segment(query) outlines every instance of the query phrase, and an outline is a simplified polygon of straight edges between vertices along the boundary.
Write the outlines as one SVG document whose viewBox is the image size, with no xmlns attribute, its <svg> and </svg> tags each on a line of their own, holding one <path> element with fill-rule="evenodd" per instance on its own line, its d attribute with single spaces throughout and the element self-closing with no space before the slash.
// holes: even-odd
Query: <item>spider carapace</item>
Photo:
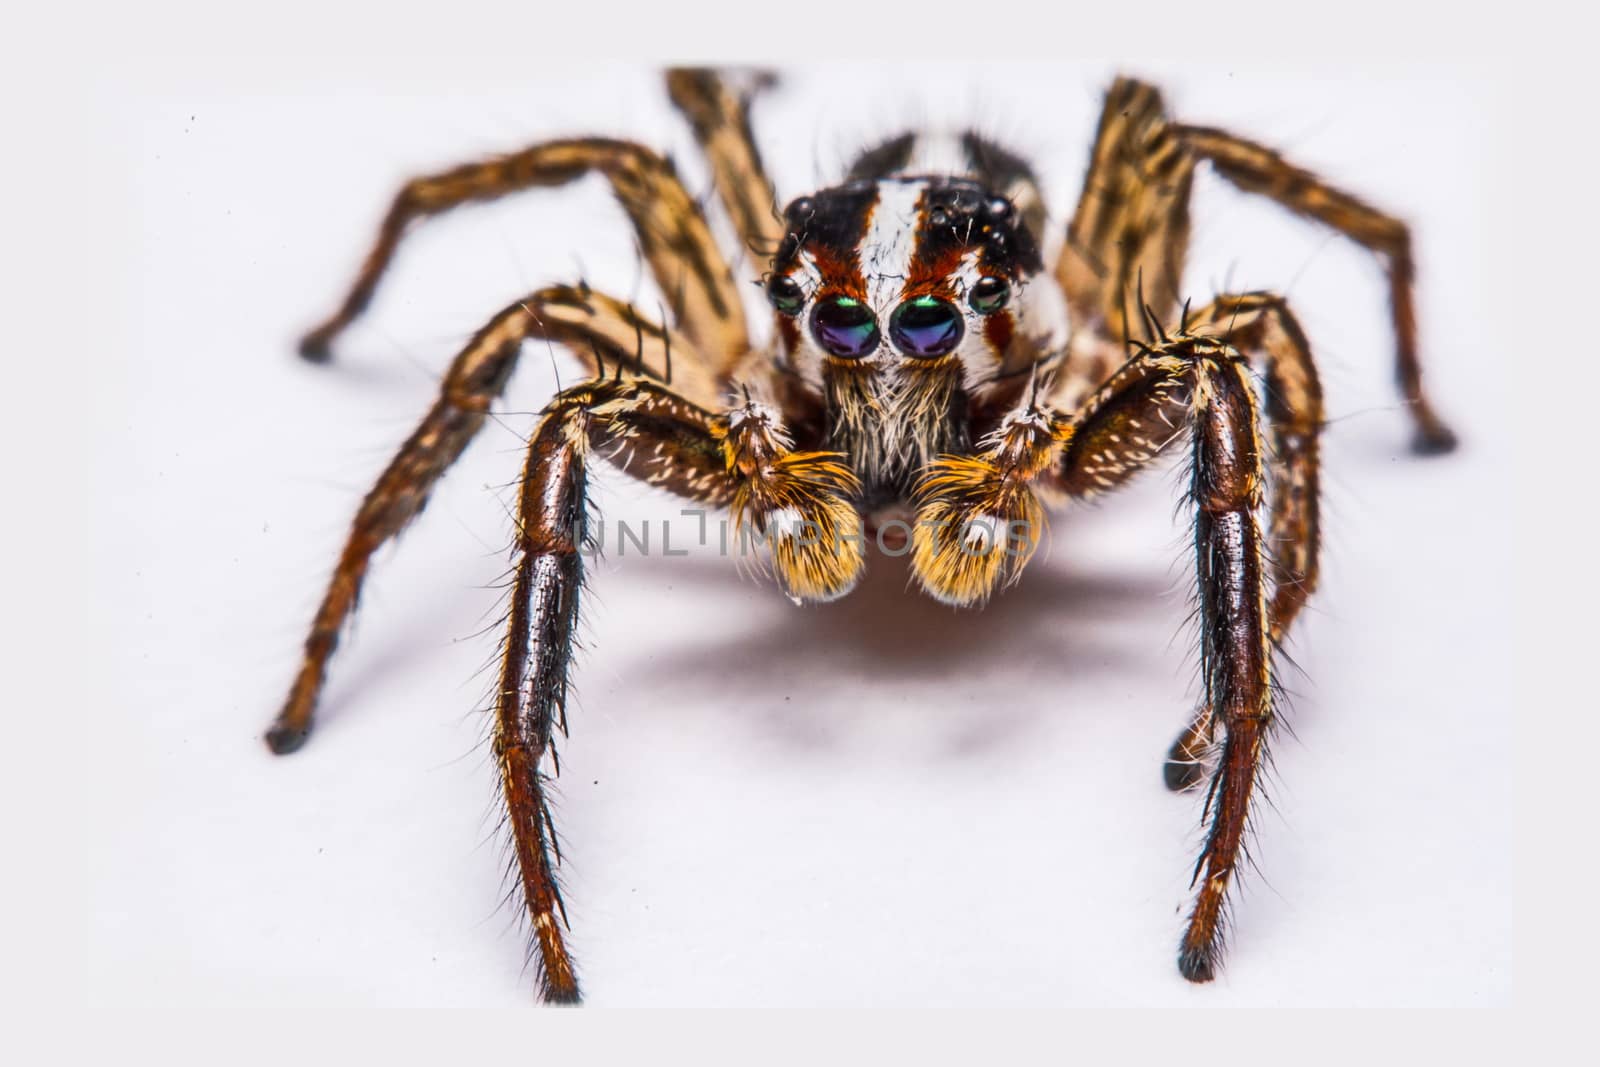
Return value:
<svg viewBox="0 0 1600 1067">
<path fill-rule="evenodd" d="M 457 206 L 598 173 L 610 182 L 667 303 L 659 322 L 585 285 L 544 287 L 505 308 L 467 342 L 446 374 L 438 400 L 363 502 L 308 640 L 290 696 L 266 739 L 281 754 L 305 742 L 328 662 L 374 551 L 421 510 L 433 485 L 479 431 L 529 339 L 564 343 L 593 373 L 547 403 L 529 440 L 520 486 L 512 596 L 494 706 L 494 749 L 545 1000 L 579 999 L 554 872 L 555 840 L 546 795 L 565 707 L 582 572 L 587 480 L 597 459 L 707 507 L 723 508 L 764 542 L 777 583 L 794 600 L 819 601 L 847 594 L 867 564 L 872 542 L 907 550 L 920 588 L 947 603 L 972 606 L 1018 576 L 1037 542 L 1046 505 L 1113 490 L 1168 451 L 1188 453 L 1204 699 L 1166 758 L 1168 787 L 1208 786 L 1205 837 L 1177 962 L 1184 978 L 1206 982 L 1219 966 L 1224 911 L 1274 713 L 1273 654 L 1317 581 L 1321 392 L 1307 339 L 1283 299 L 1268 292 L 1226 293 L 1192 310 L 1180 294 L 1193 172 L 1208 164 L 1225 180 L 1336 230 L 1377 254 L 1388 275 L 1399 379 L 1421 452 L 1447 451 L 1455 440 L 1424 398 L 1415 346 L 1410 239 L 1405 225 L 1239 136 L 1172 120 L 1153 86 L 1119 78 L 1107 93 L 1080 200 L 1051 263 L 1047 208 L 1027 162 L 978 134 L 895 137 L 861 154 L 841 184 L 777 207 L 747 120 L 756 80 L 676 69 L 666 85 L 709 161 L 717 193 L 740 239 L 768 269 L 760 280 L 777 327 L 769 347 L 751 344 L 739 285 L 697 204 L 664 156 L 634 143 L 594 138 L 558 140 L 406 183 L 340 310 L 303 340 L 301 354 L 317 361 L 366 305 L 410 224 Z"/>
</svg>

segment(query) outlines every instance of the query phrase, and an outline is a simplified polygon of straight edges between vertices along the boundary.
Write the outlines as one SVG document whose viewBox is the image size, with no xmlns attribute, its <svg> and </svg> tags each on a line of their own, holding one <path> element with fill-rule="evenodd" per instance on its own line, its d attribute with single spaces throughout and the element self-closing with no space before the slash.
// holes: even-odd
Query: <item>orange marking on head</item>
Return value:
<svg viewBox="0 0 1600 1067">
<path fill-rule="evenodd" d="M 1008 352 L 1015 335 L 1015 321 L 1010 310 L 1003 309 L 990 315 L 984 320 L 983 331 L 984 336 L 995 352 L 1002 357 Z"/>
</svg>

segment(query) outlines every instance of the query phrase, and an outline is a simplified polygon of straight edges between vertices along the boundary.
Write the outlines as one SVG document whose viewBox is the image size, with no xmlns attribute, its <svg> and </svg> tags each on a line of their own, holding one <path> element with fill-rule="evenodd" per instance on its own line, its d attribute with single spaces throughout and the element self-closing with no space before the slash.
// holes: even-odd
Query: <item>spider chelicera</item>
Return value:
<svg viewBox="0 0 1600 1067">
<path fill-rule="evenodd" d="M 1317 582 L 1321 392 L 1307 339 L 1282 298 L 1267 292 L 1225 294 L 1192 311 L 1180 296 L 1193 172 L 1204 161 L 1228 182 L 1338 231 L 1380 256 L 1388 275 L 1399 380 L 1422 453 L 1449 451 L 1455 439 L 1424 398 L 1415 341 L 1410 240 L 1406 225 L 1231 133 L 1173 122 L 1153 86 L 1119 78 L 1107 94 L 1081 197 L 1056 263 L 1042 261 L 1047 211 L 1028 162 L 978 134 L 897 136 L 859 155 L 842 184 L 798 199 L 779 213 L 748 124 L 753 82 L 699 70 L 673 70 L 666 86 L 709 160 L 720 200 L 745 246 L 771 263 L 762 283 L 777 325 L 769 348 L 751 344 L 737 282 L 698 205 L 660 154 L 634 143 L 594 138 L 555 141 L 406 183 L 339 311 L 304 338 L 300 354 L 317 362 L 366 306 L 411 223 L 464 204 L 601 174 L 610 182 L 670 308 L 670 322 L 650 321 L 624 302 L 581 285 L 541 288 L 503 310 L 472 337 L 451 365 L 436 403 L 364 500 L 307 640 L 302 665 L 267 740 L 274 753 L 290 753 L 306 741 L 330 657 L 375 550 L 420 512 L 433 486 L 481 429 L 528 339 L 559 341 L 588 363 L 593 378 L 557 394 L 538 417 L 521 477 L 513 591 L 494 707 L 494 748 L 545 1000 L 576 1002 L 580 987 L 565 945 L 547 789 L 565 706 L 583 563 L 587 478 L 594 458 L 705 506 L 725 509 L 768 544 L 772 572 L 789 597 L 814 602 L 848 594 L 866 566 L 868 539 L 900 536 L 922 590 L 952 605 L 974 605 L 1019 576 L 1039 537 L 1045 504 L 1114 490 L 1171 447 L 1189 449 L 1204 701 L 1167 756 L 1166 784 L 1178 790 L 1209 782 L 1206 835 L 1177 966 L 1190 981 L 1209 981 L 1219 968 L 1223 915 L 1274 713 L 1274 652 Z"/>
</svg>

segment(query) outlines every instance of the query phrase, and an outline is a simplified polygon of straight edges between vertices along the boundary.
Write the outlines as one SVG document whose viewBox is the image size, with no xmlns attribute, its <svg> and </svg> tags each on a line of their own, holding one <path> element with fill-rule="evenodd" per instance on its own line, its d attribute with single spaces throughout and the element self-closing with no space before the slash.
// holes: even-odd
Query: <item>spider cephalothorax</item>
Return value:
<svg viewBox="0 0 1600 1067">
<path fill-rule="evenodd" d="M 1065 309 L 1058 287 L 1045 276 L 1036 241 L 1010 200 L 971 179 L 893 174 L 854 181 L 793 201 L 783 214 L 787 228 L 765 285 L 777 319 L 776 368 L 821 400 L 829 445 L 846 455 L 863 482 L 862 505 L 869 513 L 904 502 L 918 474 L 938 455 L 967 451 L 973 429 L 1006 410 L 1041 358 L 1060 351 L 1066 337 Z"/>
<path fill-rule="evenodd" d="M 505 308 L 467 343 L 448 371 L 437 403 L 366 498 L 307 640 L 299 674 L 267 741 L 280 754 L 303 744 L 340 628 L 352 610 L 372 553 L 421 510 L 433 485 L 480 429 L 530 338 L 564 342 L 595 375 L 551 399 L 529 439 L 518 508 L 514 578 L 495 709 L 495 749 L 525 906 L 533 927 L 545 998 L 573 1002 L 579 987 L 565 943 L 546 784 L 556 771 L 553 735 L 565 726 L 570 655 L 580 590 L 589 469 L 599 459 L 701 505 L 728 509 L 743 528 L 763 536 L 779 586 L 798 602 L 844 596 L 870 561 L 869 541 L 906 548 L 921 589 L 951 604 L 974 605 L 1022 573 L 1042 530 L 1046 505 L 1115 490 L 1167 450 L 1188 449 L 1204 700 L 1166 759 L 1166 784 L 1186 790 L 1210 776 L 1206 837 L 1177 964 L 1190 981 L 1209 981 L 1219 964 L 1226 897 L 1240 856 L 1255 779 L 1275 717 L 1273 653 L 1318 580 L 1320 390 L 1309 343 L 1284 300 L 1267 292 L 1226 294 L 1191 312 L 1180 293 L 1192 172 L 1201 163 L 1376 252 L 1387 267 L 1400 380 L 1422 452 L 1448 451 L 1455 439 L 1424 398 L 1415 342 L 1410 239 L 1406 226 L 1257 145 L 1222 131 L 1173 122 L 1154 87 L 1119 78 L 1106 98 L 1082 194 L 1055 263 L 1044 263 L 1045 200 L 1022 158 L 972 132 L 941 140 L 903 134 L 862 153 L 841 185 L 794 200 L 780 215 L 749 130 L 749 96 L 707 70 L 669 73 L 668 88 L 710 161 L 721 202 L 745 246 L 772 257 L 763 283 L 777 326 L 770 351 L 751 346 L 737 283 L 698 206 L 666 159 L 638 144 L 594 138 L 556 141 L 407 183 L 385 218 L 378 240 L 338 313 L 307 336 L 300 351 L 316 360 L 366 305 L 409 224 L 457 205 L 599 173 L 611 183 L 670 307 L 670 322 L 651 322 L 627 304 L 582 286 L 547 286 Z"/>
</svg>

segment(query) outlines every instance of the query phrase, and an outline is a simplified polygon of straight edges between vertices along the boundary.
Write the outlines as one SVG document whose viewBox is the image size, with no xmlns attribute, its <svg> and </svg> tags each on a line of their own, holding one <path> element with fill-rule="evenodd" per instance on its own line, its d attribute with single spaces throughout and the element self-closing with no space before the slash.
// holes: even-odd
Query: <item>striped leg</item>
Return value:
<svg viewBox="0 0 1600 1067">
<path fill-rule="evenodd" d="M 564 728 L 572 643 L 582 579 L 581 547 L 586 520 L 585 491 L 590 453 L 597 450 L 632 474 L 710 506 L 730 506 L 742 520 L 762 525 L 789 518 L 818 533 L 805 539 L 789 531 L 775 535 L 774 562 L 790 594 L 823 599 L 848 587 L 859 568 L 859 522 L 845 497 L 855 489 L 847 473 L 825 455 L 790 452 L 776 412 L 754 402 L 715 417 L 652 382 L 595 381 L 564 392 L 547 407 L 531 440 L 521 482 L 515 575 L 496 709 L 495 745 L 525 899 L 541 963 L 541 993 L 548 1002 L 576 1002 L 579 984 L 561 931 L 566 922 L 551 862 L 559 856 L 547 801 L 546 757 L 555 773 L 554 731 Z M 854 540 L 840 525 L 854 519 Z"/>
<path fill-rule="evenodd" d="M 1197 892 L 1178 958 L 1179 971 L 1192 982 L 1211 981 L 1221 960 L 1225 898 L 1241 852 L 1250 800 L 1273 716 L 1263 536 L 1257 517 L 1264 473 L 1252 385 L 1243 361 L 1198 363 L 1193 390 L 1195 428 L 1193 497 L 1196 508 L 1196 543 L 1202 667 L 1206 703 L 1225 728 L 1222 756 L 1206 805 L 1211 824 L 1196 870 Z"/>
<path fill-rule="evenodd" d="M 486 420 L 488 409 L 509 379 L 525 339 L 546 338 L 567 343 L 599 373 L 603 358 L 665 380 L 669 351 L 682 354 L 677 366 L 689 370 L 700 364 L 686 338 L 673 339 L 665 328 L 641 320 L 624 305 L 608 297 L 571 288 L 543 289 L 504 310 L 470 340 L 448 370 L 438 400 L 364 499 L 305 644 L 304 658 L 283 709 L 265 737 L 270 747 L 279 754 L 294 751 L 304 743 L 312 727 L 314 711 L 343 624 L 354 610 L 373 552 L 398 533 L 422 510 L 435 484 L 466 448 Z M 700 375 L 701 388 L 709 389 L 709 380 Z"/>
<path fill-rule="evenodd" d="M 1195 155 L 1210 162 L 1220 176 L 1245 191 L 1259 193 L 1295 213 L 1325 224 L 1384 259 L 1388 276 L 1392 321 L 1396 342 L 1396 376 L 1416 427 L 1413 449 L 1422 454 L 1446 453 L 1454 448 L 1458 439 L 1433 409 L 1424 392 L 1417 345 L 1414 300 L 1414 266 L 1409 229 L 1403 222 L 1332 186 L 1310 172 L 1294 166 L 1273 151 L 1220 130 L 1194 126 L 1180 126 L 1182 141 Z"/>
<path fill-rule="evenodd" d="M 1264 375 L 1271 513 L 1267 539 L 1271 592 L 1268 608 L 1269 639 L 1279 645 L 1317 583 L 1319 563 L 1320 533 L 1319 438 L 1323 423 L 1321 387 L 1307 339 L 1283 299 L 1270 293 L 1222 296 L 1195 315 L 1188 326 L 1194 333 L 1220 337 L 1254 359 Z M 1205 705 L 1173 744 L 1163 771 L 1168 788 L 1180 790 L 1199 784 L 1213 746 L 1216 725 L 1211 706 Z"/>
<path fill-rule="evenodd" d="M 1257 425 L 1257 402 L 1245 358 L 1234 347 L 1215 339 L 1186 334 L 1161 342 L 1128 363 L 1091 401 L 1063 453 L 1059 479 L 1066 488 L 1107 487 L 1154 457 L 1164 439 L 1166 420 L 1181 403 L 1191 439 L 1201 654 L 1206 703 L 1224 730 L 1223 752 L 1205 810 L 1211 827 L 1196 872 L 1196 899 L 1179 955 L 1179 971 L 1192 982 L 1212 979 L 1220 958 L 1224 902 L 1241 851 L 1250 798 L 1273 714 L 1268 613 L 1268 559 L 1258 515 L 1267 472 Z"/>
<path fill-rule="evenodd" d="M 670 162 L 649 149 L 627 142 L 601 139 L 555 140 L 485 162 L 469 164 L 407 182 L 392 202 L 374 243 L 338 311 L 302 339 L 300 351 L 308 360 L 325 361 L 337 336 L 364 311 L 411 224 L 467 203 L 492 200 L 526 189 L 564 185 L 592 172 L 605 176 L 631 221 L 647 263 L 671 306 L 672 319 L 702 353 L 727 363 L 748 346 L 744 314 L 732 274 L 712 238 L 701 210 L 677 178 Z"/>
<path fill-rule="evenodd" d="M 699 144 L 711 165 L 718 193 L 735 226 L 743 246 L 763 260 L 775 253 L 784 235 L 784 226 L 776 207 L 774 187 L 763 166 L 749 122 L 749 109 L 753 93 L 773 83 L 772 75 L 752 72 L 743 90 L 732 85 L 732 78 L 713 70 L 679 68 L 667 72 L 667 86 L 671 100 L 689 122 Z"/>
<path fill-rule="evenodd" d="M 1178 308 L 1189 235 L 1189 200 L 1195 164 L 1168 119 L 1160 93 L 1151 85 L 1119 77 L 1107 93 L 1081 194 L 1055 272 L 1066 293 L 1076 329 L 1120 342 L 1126 333 L 1139 337 L 1141 308 L 1132 305 L 1142 297 L 1164 321 Z M 1103 381 L 1114 367 L 1104 365 L 1105 353 L 1096 353 L 1097 364 L 1082 369 L 1094 382 Z"/>
<path fill-rule="evenodd" d="M 1189 235 L 1189 203 L 1196 165 L 1208 160 L 1222 177 L 1245 191 L 1259 193 L 1298 214 L 1329 226 L 1383 258 L 1388 272 L 1398 380 L 1416 428 L 1413 446 L 1420 453 L 1449 452 L 1457 440 L 1426 399 L 1417 347 L 1413 292 L 1414 269 L 1409 231 L 1403 223 L 1287 161 L 1273 151 L 1215 129 L 1174 123 L 1167 115 L 1158 89 L 1131 79 L 1119 78 L 1108 92 L 1081 197 L 1055 273 L 1066 291 L 1079 335 L 1059 380 L 1059 396 L 1075 396 L 1083 382 L 1101 382 L 1110 371 L 1124 335 L 1139 336 L 1143 300 L 1162 321 L 1171 318 L 1178 305 Z"/>
<path fill-rule="evenodd" d="M 562 932 L 565 916 L 553 869 L 559 853 L 547 799 L 547 782 L 558 768 L 553 745 L 554 731 L 564 729 L 570 662 L 583 576 L 580 552 L 587 520 L 585 497 L 590 450 L 616 444 L 633 456 L 631 471 L 709 504 L 727 504 L 729 482 L 720 438 L 713 433 L 713 416 L 661 387 L 644 381 L 596 381 L 563 392 L 547 407 L 530 442 L 521 481 L 515 569 L 507 633 L 496 700 L 494 744 L 524 898 L 540 962 L 540 993 L 549 1002 L 577 1002 L 580 990 Z"/>
</svg>

